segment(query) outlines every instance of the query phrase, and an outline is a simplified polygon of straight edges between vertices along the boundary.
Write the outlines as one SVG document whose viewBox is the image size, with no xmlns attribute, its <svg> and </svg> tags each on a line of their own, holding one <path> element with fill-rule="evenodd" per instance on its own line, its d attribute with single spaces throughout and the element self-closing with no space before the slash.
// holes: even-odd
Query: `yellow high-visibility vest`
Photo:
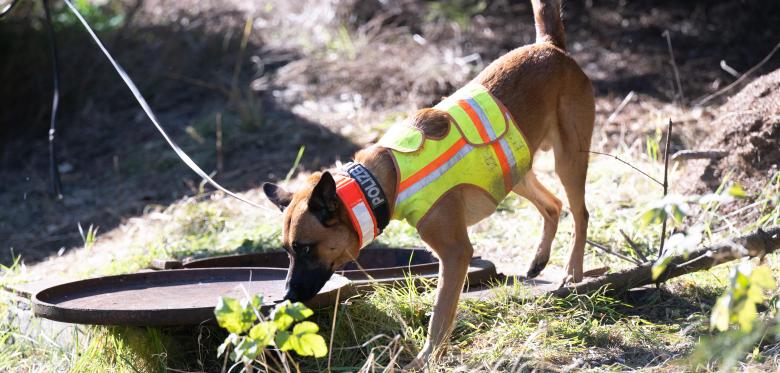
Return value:
<svg viewBox="0 0 780 373">
<path fill-rule="evenodd" d="M 445 193 L 457 186 L 467 184 L 475 186 L 487 192 L 497 205 L 531 167 L 531 155 L 524 137 L 507 110 L 486 88 L 476 83 L 470 83 L 434 107 L 447 113 L 451 116 L 449 132 L 441 139 L 428 138 L 418 129 L 403 123 L 396 124 L 379 140 L 379 145 L 389 148 L 395 161 L 398 177 L 397 194 L 392 219 L 405 220 L 415 227 Z"/>
</svg>

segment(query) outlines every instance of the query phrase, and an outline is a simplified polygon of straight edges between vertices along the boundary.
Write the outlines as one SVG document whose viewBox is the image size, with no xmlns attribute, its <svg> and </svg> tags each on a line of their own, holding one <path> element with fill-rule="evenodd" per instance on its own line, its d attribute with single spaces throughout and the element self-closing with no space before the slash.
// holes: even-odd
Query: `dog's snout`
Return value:
<svg viewBox="0 0 780 373">
<path fill-rule="evenodd" d="M 297 302 L 301 300 L 297 293 L 293 290 L 289 288 L 288 288 L 284 297 L 284 300 L 288 300 L 292 302 Z"/>
<path fill-rule="evenodd" d="M 313 298 L 325 285 L 333 273 L 332 269 L 315 262 L 296 260 L 290 269 L 286 287 L 286 293 L 284 299 L 294 302 L 299 301 L 307 301 Z"/>
</svg>

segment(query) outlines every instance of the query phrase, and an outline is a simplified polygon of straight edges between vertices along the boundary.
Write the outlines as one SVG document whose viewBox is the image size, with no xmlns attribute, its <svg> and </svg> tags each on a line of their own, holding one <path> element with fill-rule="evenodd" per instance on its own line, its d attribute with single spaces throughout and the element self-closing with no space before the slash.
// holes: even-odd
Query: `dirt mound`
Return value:
<svg viewBox="0 0 780 373">
<path fill-rule="evenodd" d="M 723 149 L 729 154 L 721 159 L 709 161 L 701 175 L 702 182 L 710 189 L 716 187 L 729 172 L 733 172 L 732 179 L 738 181 L 746 188 L 755 190 L 762 187 L 772 175 L 776 173 L 780 164 L 780 68 L 755 80 L 731 98 L 719 110 L 719 114 L 712 124 L 712 135 L 702 142 L 701 149 Z"/>
</svg>

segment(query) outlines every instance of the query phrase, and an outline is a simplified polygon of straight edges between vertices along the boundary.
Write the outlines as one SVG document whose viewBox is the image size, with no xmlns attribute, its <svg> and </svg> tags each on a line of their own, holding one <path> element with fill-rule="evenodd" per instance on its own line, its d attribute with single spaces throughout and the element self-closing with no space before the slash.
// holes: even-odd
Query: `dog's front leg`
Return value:
<svg viewBox="0 0 780 373">
<path fill-rule="evenodd" d="M 421 228 L 421 238 L 427 243 L 440 259 L 437 291 L 433 307 L 433 313 L 429 322 L 428 333 L 425 345 L 414 360 L 405 369 L 422 369 L 431 358 L 439 355 L 443 351 L 442 346 L 449 336 L 452 329 L 459 299 L 467 273 L 469 264 L 473 253 L 473 249 L 468 237 L 465 226 L 455 228 L 452 232 L 452 221 L 447 225 L 439 225 L 439 229 L 432 232 L 424 232 Z"/>
</svg>

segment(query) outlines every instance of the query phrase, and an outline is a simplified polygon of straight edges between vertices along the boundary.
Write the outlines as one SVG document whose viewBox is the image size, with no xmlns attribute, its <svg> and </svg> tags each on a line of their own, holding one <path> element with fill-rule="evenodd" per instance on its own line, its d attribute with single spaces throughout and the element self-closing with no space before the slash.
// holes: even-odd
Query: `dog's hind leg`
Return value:
<svg viewBox="0 0 780 373">
<path fill-rule="evenodd" d="M 552 141 L 555 160 L 555 169 L 564 187 L 573 217 L 574 223 L 574 240 L 569 260 L 566 268 L 567 274 L 563 280 L 562 284 L 581 281 L 583 276 L 584 249 L 587 232 L 589 215 L 585 203 L 585 189 L 590 143 L 594 124 L 595 108 L 591 85 L 589 81 L 580 71 L 579 75 L 569 80 L 570 85 L 560 97 L 558 109 L 558 131 L 553 131 Z"/>
<path fill-rule="evenodd" d="M 519 195 L 529 200 L 538 210 L 544 219 L 543 232 L 534 257 L 527 270 L 526 276 L 530 278 L 536 277 L 545 267 L 550 257 L 551 245 L 557 230 L 562 204 L 559 199 L 539 182 L 532 170 L 530 170 L 519 183 L 514 186 L 513 191 Z"/>
</svg>

